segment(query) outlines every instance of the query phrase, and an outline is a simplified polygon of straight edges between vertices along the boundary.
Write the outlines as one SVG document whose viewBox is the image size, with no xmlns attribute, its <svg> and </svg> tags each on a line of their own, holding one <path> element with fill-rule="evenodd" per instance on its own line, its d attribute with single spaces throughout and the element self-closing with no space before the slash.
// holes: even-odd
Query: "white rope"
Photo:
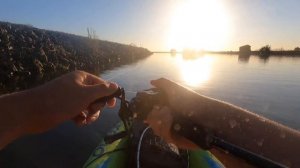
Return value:
<svg viewBox="0 0 300 168">
<path fill-rule="evenodd" d="M 140 161 L 139 163 L 140 159 L 140 151 L 142 140 L 144 136 L 144 135 L 146 132 L 150 127 L 151 126 L 149 126 L 145 128 L 142 133 L 139 140 L 137 154 L 137 168 L 140 168 Z"/>
</svg>

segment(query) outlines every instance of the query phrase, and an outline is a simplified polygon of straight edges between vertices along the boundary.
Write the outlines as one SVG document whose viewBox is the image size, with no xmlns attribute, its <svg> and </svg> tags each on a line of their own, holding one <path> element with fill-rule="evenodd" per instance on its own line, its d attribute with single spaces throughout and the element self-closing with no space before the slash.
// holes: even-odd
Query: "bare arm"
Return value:
<svg viewBox="0 0 300 168">
<path fill-rule="evenodd" d="M 20 136 L 24 135 L 26 131 L 24 120 L 27 118 L 25 114 L 29 112 L 29 107 L 33 107 L 35 98 L 31 97 L 33 98 L 28 99 L 28 92 L 20 92 L 15 94 L 5 95 L 0 97 L 0 105 L 1 109 L 0 114 L 1 115 L 0 120 L 0 149 L 4 147 L 7 144 Z"/>
<path fill-rule="evenodd" d="M 0 149 L 9 143 L 23 135 L 44 132 L 55 127 L 65 121 L 70 119 L 74 120 L 77 124 L 81 125 L 93 122 L 98 118 L 102 109 L 106 103 L 96 103 L 90 104 L 95 100 L 104 96 L 110 95 L 116 91 L 118 85 L 111 83 L 109 83 L 95 76 L 82 71 L 75 71 L 56 79 L 36 88 L 24 91 L 0 96 Z M 108 106 L 114 106 L 116 99 L 112 99 L 107 102 Z"/>
<path fill-rule="evenodd" d="M 168 96 L 170 107 L 175 111 L 191 117 L 194 122 L 198 123 L 212 130 L 218 137 L 244 148 L 291 167 L 300 167 L 300 161 L 298 157 L 300 149 L 300 133 L 297 131 L 260 116 L 246 110 L 227 103 L 203 96 L 176 84 L 165 79 L 160 79 L 152 82 L 153 85 L 166 91 Z"/>
</svg>

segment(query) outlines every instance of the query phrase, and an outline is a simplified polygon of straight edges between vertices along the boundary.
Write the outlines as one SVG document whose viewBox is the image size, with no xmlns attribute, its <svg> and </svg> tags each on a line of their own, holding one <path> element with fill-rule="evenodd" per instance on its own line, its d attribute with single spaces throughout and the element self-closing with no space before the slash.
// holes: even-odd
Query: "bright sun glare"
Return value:
<svg viewBox="0 0 300 168">
<path fill-rule="evenodd" d="M 169 33 L 168 44 L 168 48 L 174 48 L 178 50 L 181 50 L 185 48 L 191 49 L 195 49 L 216 50 L 223 49 L 225 44 L 228 39 L 230 33 L 229 22 L 229 18 L 222 3 L 222 0 L 188 0 L 184 1 L 180 1 L 180 2 L 174 12 Z"/>
<path fill-rule="evenodd" d="M 176 63 L 178 64 L 182 78 L 187 85 L 192 86 L 198 86 L 205 82 L 210 78 L 213 60 L 213 58 L 211 57 L 206 56 L 197 58 L 196 60 L 186 60 L 179 56 L 177 56 L 176 59 Z"/>
</svg>

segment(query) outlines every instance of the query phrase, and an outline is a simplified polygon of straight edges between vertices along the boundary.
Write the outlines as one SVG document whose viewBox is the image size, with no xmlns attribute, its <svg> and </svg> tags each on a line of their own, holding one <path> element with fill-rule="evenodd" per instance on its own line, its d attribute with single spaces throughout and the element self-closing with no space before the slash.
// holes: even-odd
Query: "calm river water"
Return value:
<svg viewBox="0 0 300 168">
<path fill-rule="evenodd" d="M 186 59 L 181 55 L 172 56 L 168 54 L 153 54 L 153 55 L 139 62 L 108 71 L 100 75 L 105 79 L 116 82 L 127 90 L 127 97 L 132 98 L 136 91 L 150 88 L 149 80 L 164 77 L 173 80 L 194 90 L 199 93 L 237 105 L 296 129 L 300 130 L 300 58 L 294 57 L 271 57 L 268 59 L 262 59 L 256 56 L 252 56 L 249 58 L 240 58 L 234 55 L 205 55 L 190 59 Z M 104 110 L 100 119 L 95 123 L 85 127 L 79 128 L 69 121 L 55 129 L 43 134 L 25 137 L 13 143 L 0 152 L 0 167 L 81 167 L 106 132 L 118 122 L 117 109 Z"/>
<path fill-rule="evenodd" d="M 150 87 L 149 82 L 150 80 L 164 77 L 189 87 L 199 93 L 237 105 L 272 119 L 296 129 L 300 129 L 300 57 L 269 57 L 269 59 L 262 59 L 257 56 L 252 56 L 249 58 L 243 58 L 233 55 L 205 55 L 197 57 L 193 59 L 186 59 L 181 55 L 172 56 L 168 54 L 154 54 L 148 58 L 134 65 L 119 68 L 108 72 L 102 75 L 103 78 L 112 80 L 118 83 L 129 91 L 134 91 L 145 89 Z M 129 96 L 133 94 L 128 92 Z"/>
</svg>

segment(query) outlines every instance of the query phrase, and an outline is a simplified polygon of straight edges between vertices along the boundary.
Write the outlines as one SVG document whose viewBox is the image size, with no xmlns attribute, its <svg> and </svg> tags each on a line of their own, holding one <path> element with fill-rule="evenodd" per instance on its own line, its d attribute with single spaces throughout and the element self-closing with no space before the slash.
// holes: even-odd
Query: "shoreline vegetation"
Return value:
<svg viewBox="0 0 300 168">
<path fill-rule="evenodd" d="M 41 84 L 65 73 L 75 70 L 83 70 L 97 75 L 106 70 L 123 65 L 133 63 L 145 58 L 153 53 L 144 48 L 112 42 L 95 39 L 90 37 L 86 37 L 60 32 L 36 28 L 29 25 L 16 24 L 7 22 L 0 22 L 0 94 L 31 88 Z"/>
<path fill-rule="evenodd" d="M 239 48 L 239 51 L 217 51 L 201 50 L 185 49 L 182 51 L 177 51 L 174 49 L 169 50 L 171 51 L 155 51 L 152 53 L 159 53 L 182 54 L 186 56 L 192 56 L 206 54 L 220 54 L 233 55 L 237 55 L 247 57 L 247 56 L 256 55 L 261 57 L 278 56 L 295 56 L 300 57 L 300 48 L 298 47 L 297 47 L 293 50 L 286 50 L 282 49 L 276 50 L 271 50 L 271 46 L 269 45 L 264 46 L 262 47 L 258 50 L 251 50 L 251 46 L 249 45 L 244 45 Z"/>
</svg>

